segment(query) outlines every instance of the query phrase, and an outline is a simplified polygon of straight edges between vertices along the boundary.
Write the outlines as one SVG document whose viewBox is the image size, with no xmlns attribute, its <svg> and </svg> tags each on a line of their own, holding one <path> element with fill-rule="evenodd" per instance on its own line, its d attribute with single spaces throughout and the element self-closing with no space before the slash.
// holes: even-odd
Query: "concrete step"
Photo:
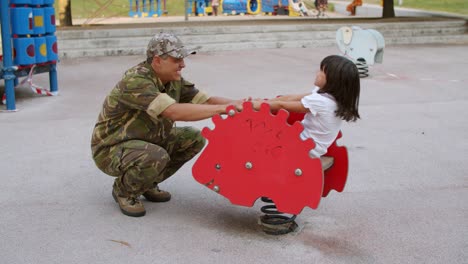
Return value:
<svg viewBox="0 0 468 264">
<path fill-rule="evenodd" d="M 236 43 L 250 42 L 279 41 L 311 40 L 318 39 L 334 39 L 336 33 L 333 31 L 293 32 L 271 32 L 259 34 L 260 33 L 243 33 L 221 34 L 211 34 L 187 35 L 180 35 L 183 42 L 193 46 L 211 44 Z M 61 50 L 67 50 L 78 49 L 84 47 L 89 47 L 95 49 L 108 48 L 112 49 L 122 47 L 141 47 L 142 43 L 146 43 L 150 40 L 151 36 L 146 36 L 144 37 L 120 38 L 82 39 L 60 39 L 59 45 Z"/>
<path fill-rule="evenodd" d="M 227 26 L 210 24 L 198 26 L 184 26 L 156 27 L 149 26 L 142 28 L 123 28 L 97 27 L 92 29 L 62 30 L 58 30 L 56 34 L 59 39 L 91 39 L 131 37 L 152 36 L 155 32 L 166 31 L 174 32 L 179 35 L 219 34 L 252 33 L 283 32 L 292 32 L 331 31 L 345 25 L 354 25 L 366 28 L 372 28 L 378 30 L 398 30 L 413 29 L 411 30 L 425 29 L 429 30 L 443 28 L 466 28 L 466 22 L 463 20 L 452 20 L 432 22 L 424 22 L 410 23 L 406 22 L 384 23 L 366 23 L 360 22 L 356 23 L 352 20 L 348 20 L 344 22 L 338 23 L 331 21 L 327 24 L 321 23 L 314 23 L 305 21 L 298 21 L 294 24 L 290 23 L 286 24 L 262 25 L 251 24 L 245 25 L 235 25 Z"/>
<path fill-rule="evenodd" d="M 229 43 L 207 43 L 200 47 L 200 52 L 206 52 L 229 51 L 235 50 L 256 49 L 292 48 L 301 48 L 324 47 L 335 45 L 335 39 L 312 40 L 274 41 L 251 42 Z M 94 49 L 75 49 L 67 51 L 63 51 L 62 57 L 72 58 L 77 57 L 113 56 L 118 55 L 143 55 L 145 52 L 145 48 L 131 47 L 121 47 L 123 48 L 110 49 L 106 48 Z"/>
<path fill-rule="evenodd" d="M 168 24 L 157 27 L 150 25 L 144 25 L 121 27 L 117 26 L 111 27 L 105 26 L 88 29 L 61 30 L 57 31 L 59 50 L 59 56 L 63 58 L 68 57 L 131 55 L 144 54 L 147 42 L 156 33 L 162 31 L 175 32 L 189 47 L 202 46 L 201 51 L 215 51 L 263 48 L 291 48 L 335 45 L 336 31 L 343 26 L 358 26 L 364 28 L 371 28 L 380 32 L 384 37 L 386 45 L 399 44 L 461 43 L 468 43 L 466 36 L 467 26 L 464 20 L 456 19 L 391 22 L 370 23 L 366 20 L 355 20 L 349 19 L 341 21 L 309 20 L 289 20 L 284 22 L 256 23 L 237 23 L 233 24 L 225 23 L 200 23 L 195 25 L 183 23 Z"/>
<path fill-rule="evenodd" d="M 283 41 L 242 42 L 240 43 L 207 43 L 202 46 L 200 50 L 202 52 L 209 52 L 226 51 L 252 49 L 264 49 L 287 48 L 304 48 L 325 47 L 336 46 L 335 38 L 330 38 L 326 39 Z M 61 57 L 64 58 L 89 57 L 106 56 L 133 55 L 145 55 L 145 47 L 122 47 L 111 49 L 107 48 L 85 49 L 76 49 L 61 51 Z M 463 35 L 441 36 L 421 36 L 410 38 L 396 38 L 386 39 L 386 46 L 391 45 L 416 44 L 425 44 L 429 43 L 434 44 L 464 44 L 468 43 L 468 34 Z"/>
<path fill-rule="evenodd" d="M 240 33 L 223 34 L 205 33 L 196 35 L 194 34 L 186 34 L 180 35 L 183 41 L 193 46 L 206 44 L 235 43 L 249 42 L 270 41 L 308 40 L 321 39 L 330 39 L 335 38 L 338 26 L 328 31 L 318 31 L 316 30 L 307 32 L 303 31 L 273 32 L 257 33 L 259 32 L 248 33 L 244 32 Z M 61 50 L 66 50 L 79 49 L 83 47 L 87 47 L 91 49 L 96 49 L 107 48 L 114 49 L 124 47 L 141 47 L 141 43 L 147 43 L 152 36 L 147 36 L 122 37 L 116 38 L 93 38 L 73 39 L 59 38 L 59 46 Z M 384 39 L 393 38 L 402 38 L 422 36 L 455 35 L 461 35 L 465 33 L 465 27 L 450 27 L 446 28 L 431 28 L 392 30 L 384 29 L 378 30 L 384 37 Z"/>
<path fill-rule="evenodd" d="M 444 35 L 436 36 L 420 36 L 408 38 L 394 38 L 386 39 L 386 45 L 392 45 L 399 44 L 397 45 L 408 44 L 468 44 L 468 34 L 461 34 L 463 35 L 458 35 L 442 36 Z"/>
</svg>

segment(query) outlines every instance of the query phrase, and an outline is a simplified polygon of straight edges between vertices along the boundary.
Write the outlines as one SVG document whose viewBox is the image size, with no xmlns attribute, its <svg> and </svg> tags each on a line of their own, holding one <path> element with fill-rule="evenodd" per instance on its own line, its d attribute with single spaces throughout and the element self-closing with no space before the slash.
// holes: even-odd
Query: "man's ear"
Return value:
<svg viewBox="0 0 468 264">
<path fill-rule="evenodd" d="M 154 56 L 153 59 L 153 63 L 155 63 L 159 65 L 160 64 L 161 58 L 158 56 Z"/>
<path fill-rule="evenodd" d="M 156 71 L 157 67 L 158 69 L 161 63 L 161 58 L 158 56 L 154 56 L 152 60 L 151 64 L 154 70 L 155 69 Z"/>
</svg>

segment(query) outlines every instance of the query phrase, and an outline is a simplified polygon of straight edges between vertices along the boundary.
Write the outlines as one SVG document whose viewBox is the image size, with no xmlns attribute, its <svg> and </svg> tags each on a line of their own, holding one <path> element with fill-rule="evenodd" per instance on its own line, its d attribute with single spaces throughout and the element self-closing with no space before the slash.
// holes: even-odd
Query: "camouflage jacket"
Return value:
<svg viewBox="0 0 468 264">
<path fill-rule="evenodd" d="M 195 103 L 200 104 L 206 102 L 209 98 L 205 93 L 201 92 L 191 83 L 183 79 L 179 81 L 173 81 L 163 85 L 161 81 L 156 75 L 150 64 L 146 62 L 142 62 L 127 71 L 110 93 L 105 99 L 101 113 L 100 113 L 92 135 L 91 145 L 94 156 L 102 149 L 126 141 L 136 139 L 158 144 L 168 136 L 173 125 L 174 121 L 160 115 L 169 105 L 176 103 Z"/>
</svg>

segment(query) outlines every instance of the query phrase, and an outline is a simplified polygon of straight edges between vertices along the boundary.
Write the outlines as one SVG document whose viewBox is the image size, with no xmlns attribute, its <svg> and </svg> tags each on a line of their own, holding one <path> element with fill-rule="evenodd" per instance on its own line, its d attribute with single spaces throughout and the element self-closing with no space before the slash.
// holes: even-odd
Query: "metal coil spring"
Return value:
<svg viewBox="0 0 468 264">
<path fill-rule="evenodd" d="M 283 213 L 278 211 L 276 206 L 272 200 L 267 197 L 261 197 L 261 201 L 269 204 L 261 207 L 261 211 L 265 214 L 259 219 L 264 227 L 264 231 L 269 234 L 276 235 L 285 234 L 293 231 L 298 227 L 294 220 L 296 219 L 297 215 L 288 216 Z"/>
<path fill-rule="evenodd" d="M 368 65 L 366 63 L 365 59 L 359 57 L 355 63 L 358 69 L 359 74 L 360 78 L 364 78 L 369 76 L 368 69 Z"/>
</svg>

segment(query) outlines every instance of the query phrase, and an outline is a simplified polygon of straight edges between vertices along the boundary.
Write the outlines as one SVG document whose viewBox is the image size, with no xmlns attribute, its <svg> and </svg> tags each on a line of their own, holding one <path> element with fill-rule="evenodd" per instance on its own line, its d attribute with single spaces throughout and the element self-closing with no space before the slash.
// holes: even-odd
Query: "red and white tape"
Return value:
<svg viewBox="0 0 468 264">
<path fill-rule="evenodd" d="M 36 65 L 33 65 L 29 73 L 27 78 L 23 79 L 15 88 L 24 84 L 27 82 L 32 91 L 37 94 L 42 95 L 50 96 L 54 96 L 58 94 L 57 92 L 52 92 L 37 85 L 33 84 L 33 75 Z M 2 97 L 2 103 L 5 104 L 6 104 L 6 94 L 4 93 Z"/>
</svg>

